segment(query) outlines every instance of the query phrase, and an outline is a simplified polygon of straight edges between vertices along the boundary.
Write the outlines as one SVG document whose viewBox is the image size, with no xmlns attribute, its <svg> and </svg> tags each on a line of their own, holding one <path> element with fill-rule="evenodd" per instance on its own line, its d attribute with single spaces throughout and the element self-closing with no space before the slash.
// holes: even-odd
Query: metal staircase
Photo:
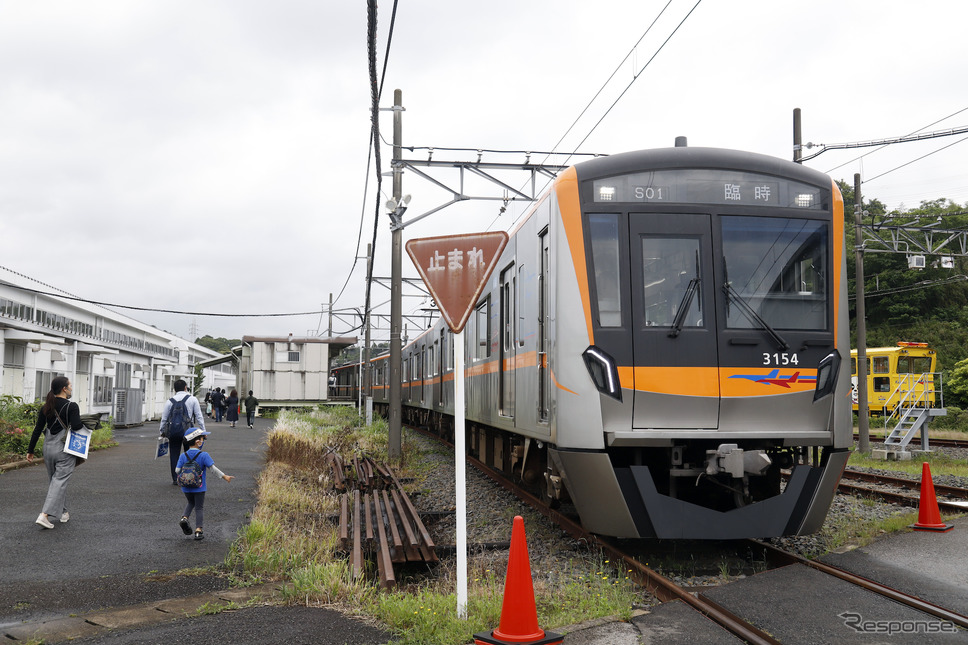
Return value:
<svg viewBox="0 0 968 645">
<path fill-rule="evenodd" d="M 897 419 L 896 425 L 886 437 L 883 444 L 905 450 L 913 438 L 923 430 L 932 416 L 942 416 L 946 414 L 940 394 L 940 374 L 926 373 L 920 374 L 906 374 L 899 382 L 889 400 L 893 400 L 895 395 L 898 395 L 898 402 L 889 415 L 885 415 L 885 429 Z M 928 446 L 926 433 L 922 433 L 922 449 L 927 450 Z M 939 380 L 936 398 L 935 379 Z M 939 404 L 941 407 L 932 407 Z"/>
</svg>

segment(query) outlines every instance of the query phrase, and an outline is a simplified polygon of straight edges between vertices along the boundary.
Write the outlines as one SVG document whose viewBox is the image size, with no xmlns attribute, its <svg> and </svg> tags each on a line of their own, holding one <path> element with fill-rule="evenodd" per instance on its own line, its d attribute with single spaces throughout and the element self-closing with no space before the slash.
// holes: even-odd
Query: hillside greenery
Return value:
<svg viewBox="0 0 968 645">
<path fill-rule="evenodd" d="M 230 353 L 232 347 L 240 345 L 241 339 L 227 339 L 222 337 L 214 338 L 208 334 L 200 338 L 196 338 L 195 343 L 218 352 L 221 354 L 226 354 Z"/>
<path fill-rule="evenodd" d="M 954 268 L 941 268 L 940 256 L 927 255 L 925 269 L 909 269 L 906 254 L 868 251 L 864 252 L 864 276 L 867 347 L 895 346 L 899 341 L 925 342 L 938 353 L 938 370 L 943 374 L 945 405 L 968 408 L 968 257 L 954 257 Z M 890 235 L 885 227 L 905 225 L 920 217 L 917 227 L 929 224 L 936 230 L 968 230 L 968 207 L 946 199 L 923 201 L 917 207 L 888 211 L 883 203 L 874 198 L 863 202 L 863 221 L 886 238 Z M 844 197 L 852 347 L 856 347 L 856 273 L 855 269 L 854 194 L 853 186 L 838 181 Z M 935 233 L 936 243 L 944 237 Z"/>
</svg>

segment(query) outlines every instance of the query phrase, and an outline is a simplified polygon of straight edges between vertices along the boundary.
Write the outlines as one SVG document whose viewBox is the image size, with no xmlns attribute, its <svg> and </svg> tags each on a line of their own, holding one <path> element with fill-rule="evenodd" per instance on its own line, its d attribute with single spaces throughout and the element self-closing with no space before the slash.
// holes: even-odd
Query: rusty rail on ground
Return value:
<svg viewBox="0 0 968 645">
<path fill-rule="evenodd" d="M 365 574 L 365 560 L 374 559 L 382 585 L 387 588 L 394 586 L 396 580 L 393 565 L 409 562 L 437 562 L 435 544 L 398 478 L 389 468 L 365 456 L 355 456 L 348 465 L 336 454 L 327 455 L 326 463 L 332 474 L 333 488 L 340 492 L 339 543 L 342 549 L 349 554 L 351 571 L 355 578 Z"/>
</svg>

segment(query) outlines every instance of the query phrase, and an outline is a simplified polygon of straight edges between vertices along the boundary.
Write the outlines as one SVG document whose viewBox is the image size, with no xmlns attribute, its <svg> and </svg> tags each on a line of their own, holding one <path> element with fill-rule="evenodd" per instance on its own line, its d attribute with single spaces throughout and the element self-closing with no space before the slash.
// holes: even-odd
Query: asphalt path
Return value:
<svg viewBox="0 0 968 645">
<path fill-rule="evenodd" d="M 226 589 L 229 580 L 216 574 L 171 576 L 179 570 L 223 564 L 232 543 L 254 507 L 257 477 L 264 464 L 265 438 L 274 421 L 257 418 L 255 429 L 207 421 L 210 434 L 205 446 L 219 468 L 236 479 L 229 483 L 208 474 L 203 541 L 184 535 L 178 524 L 187 500 L 179 487 L 171 485 L 168 457 L 154 459 L 158 433 L 158 422 L 114 431 L 118 446 L 93 452 L 89 461 L 76 469 L 69 482 L 67 502 L 71 518 L 65 525 L 55 521 L 53 531 L 34 524 L 47 492 L 47 473 L 43 464 L 0 473 L 0 634 L 5 626 L 42 621 L 114 607 L 123 607 Z M 169 642 L 181 629 L 192 643 L 211 630 L 207 642 L 262 643 L 274 641 L 243 627 L 250 619 L 271 629 L 276 622 L 265 617 L 278 614 L 278 638 L 293 629 L 289 642 L 304 642 L 297 630 L 305 621 L 293 622 L 293 608 L 260 608 L 179 621 L 140 632 L 140 642 L 156 642 L 147 635 L 158 629 L 159 642 Z M 357 641 L 348 632 L 362 626 L 333 612 L 316 613 L 323 624 L 316 627 L 316 642 L 328 642 L 318 631 L 332 629 L 341 636 L 337 642 L 387 642 L 388 635 L 377 630 Z M 231 633 L 224 623 L 235 623 L 240 630 L 233 641 L 223 641 L 219 635 Z"/>
</svg>

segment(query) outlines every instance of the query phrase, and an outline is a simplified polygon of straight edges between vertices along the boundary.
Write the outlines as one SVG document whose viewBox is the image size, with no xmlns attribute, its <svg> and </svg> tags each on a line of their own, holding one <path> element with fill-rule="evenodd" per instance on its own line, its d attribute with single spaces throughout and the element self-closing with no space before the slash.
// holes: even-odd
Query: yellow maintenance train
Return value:
<svg viewBox="0 0 968 645">
<path fill-rule="evenodd" d="M 894 347 L 867 348 L 867 385 L 869 413 L 890 415 L 898 406 L 929 408 L 935 407 L 937 402 L 937 391 L 940 387 L 939 376 L 936 372 L 936 352 L 923 342 L 900 342 Z M 851 362 L 853 410 L 857 411 L 858 374 L 857 367 L 857 349 L 851 350 Z"/>
</svg>

